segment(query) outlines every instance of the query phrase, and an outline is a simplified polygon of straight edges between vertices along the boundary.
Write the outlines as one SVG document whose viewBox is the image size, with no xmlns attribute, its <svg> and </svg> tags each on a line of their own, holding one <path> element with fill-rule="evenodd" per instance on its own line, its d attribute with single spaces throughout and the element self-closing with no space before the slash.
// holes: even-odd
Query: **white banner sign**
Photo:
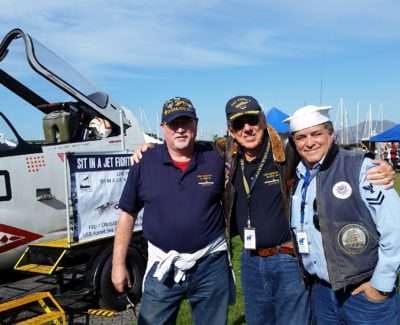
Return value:
<svg viewBox="0 0 400 325">
<path fill-rule="evenodd" d="M 70 171 L 71 197 L 73 213 L 71 223 L 74 242 L 94 240 L 107 237 L 113 236 L 119 214 L 118 203 L 129 172 L 130 162 L 130 154 L 104 154 L 88 155 L 76 154 L 72 155 L 68 154 L 68 160 Z M 136 219 L 135 231 L 141 230 L 142 222 L 141 215 Z"/>
</svg>

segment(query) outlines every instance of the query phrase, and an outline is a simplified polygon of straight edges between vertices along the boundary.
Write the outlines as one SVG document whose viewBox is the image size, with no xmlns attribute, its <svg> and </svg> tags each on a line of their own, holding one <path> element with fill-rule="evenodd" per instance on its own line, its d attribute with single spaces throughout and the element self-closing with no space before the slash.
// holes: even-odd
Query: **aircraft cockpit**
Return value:
<svg viewBox="0 0 400 325">
<path fill-rule="evenodd" d="M 124 181 L 128 154 L 145 142 L 144 133 L 132 111 L 115 103 L 109 95 L 95 86 L 78 72 L 87 69 L 88 65 L 83 65 L 77 71 L 53 52 L 21 29 L 12 29 L 0 42 L 0 209 L 1 213 L 0 228 L 2 239 L 0 243 L 0 269 L 9 268 L 17 261 L 27 243 L 37 240 L 52 240 L 74 234 L 79 224 L 74 208 L 70 205 L 73 200 L 77 200 L 76 191 L 72 194 L 72 188 L 82 191 L 89 198 L 80 201 L 84 206 L 90 201 L 93 206 L 87 204 L 87 215 L 92 213 L 96 207 L 115 201 L 115 186 Z M 72 59 L 78 53 L 82 44 L 71 43 L 64 47 L 66 58 Z M 70 158 L 80 156 L 76 171 L 71 171 Z M 94 183 L 103 185 L 100 192 Z M 126 157 L 121 160 L 113 160 L 121 155 Z M 113 173 L 103 175 L 103 169 Z"/>
<path fill-rule="evenodd" d="M 42 104 L 40 108 L 45 108 L 50 111 L 43 118 L 43 130 L 46 144 L 50 144 L 70 142 L 77 142 L 95 140 L 101 139 L 113 135 L 117 135 L 111 124 L 107 119 L 92 115 L 80 108 L 78 102 L 61 102 L 57 103 Z"/>
<path fill-rule="evenodd" d="M 121 135 L 121 124 L 125 130 L 131 126 L 131 122 L 126 117 L 121 107 L 112 101 L 109 95 L 99 90 L 89 81 L 67 63 L 38 41 L 20 29 L 14 29 L 7 34 L 0 43 L 0 86 L 0 108 L 0 156 L 25 153 L 40 152 L 42 146 L 50 146 L 56 144 L 82 142 L 96 140 Z M 2 112 L 4 107 L 13 107 L 7 111 L 7 116 Z M 24 129 L 29 130 L 24 133 Z"/>
</svg>

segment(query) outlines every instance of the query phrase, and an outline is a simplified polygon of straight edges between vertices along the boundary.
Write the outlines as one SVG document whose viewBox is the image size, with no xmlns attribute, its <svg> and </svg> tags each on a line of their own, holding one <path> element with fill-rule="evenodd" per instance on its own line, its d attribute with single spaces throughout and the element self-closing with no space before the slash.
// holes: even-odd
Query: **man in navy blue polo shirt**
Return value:
<svg viewBox="0 0 400 325">
<path fill-rule="evenodd" d="M 144 235 L 148 242 L 148 262 L 145 276 L 142 300 L 138 324 L 174 324 L 181 300 L 187 297 L 191 305 L 193 318 L 196 324 L 226 324 L 231 276 L 227 254 L 227 245 L 224 236 L 224 221 L 221 200 L 224 187 L 224 165 L 221 156 L 209 146 L 196 143 L 197 119 L 194 107 L 188 99 L 176 97 L 169 100 L 163 106 L 161 127 L 164 134 L 165 143 L 148 152 L 137 165 L 132 166 L 119 204 L 121 211 L 115 235 L 112 280 L 117 291 L 123 292 L 130 281 L 125 264 L 125 260 L 135 218 L 138 212 L 144 207 L 143 224 Z"/>
</svg>

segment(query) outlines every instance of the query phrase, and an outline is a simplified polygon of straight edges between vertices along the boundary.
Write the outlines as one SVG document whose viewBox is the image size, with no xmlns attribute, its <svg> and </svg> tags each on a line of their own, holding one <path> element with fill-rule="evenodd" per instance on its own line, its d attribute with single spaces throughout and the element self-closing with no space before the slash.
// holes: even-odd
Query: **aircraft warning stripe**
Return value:
<svg viewBox="0 0 400 325">
<path fill-rule="evenodd" d="M 87 313 L 93 316 L 104 317 L 114 317 L 118 313 L 112 310 L 102 309 L 89 309 Z"/>
</svg>

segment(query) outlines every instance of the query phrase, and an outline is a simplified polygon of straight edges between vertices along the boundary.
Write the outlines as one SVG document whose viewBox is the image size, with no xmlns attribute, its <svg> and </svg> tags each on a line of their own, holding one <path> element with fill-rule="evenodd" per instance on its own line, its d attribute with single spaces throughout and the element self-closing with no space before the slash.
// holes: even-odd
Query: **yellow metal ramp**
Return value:
<svg viewBox="0 0 400 325">
<path fill-rule="evenodd" d="M 51 265 L 43 265 L 31 263 L 32 264 L 27 264 L 19 266 L 15 265 L 15 270 L 26 272 L 36 273 L 41 274 L 50 275 L 63 269 L 63 267 L 55 267 Z"/>
<path fill-rule="evenodd" d="M 63 268 L 59 266 L 60 263 L 65 254 L 67 253 L 68 249 L 55 246 L 47 246 L 42 243 L 41 245 L 33 244 L 35 245 L 29 245 L 24 252 L 17 262 L 14 267 L 15 270 L 20 271 L 41 274 L 47 275 L 51 275 L 57 272 L 62 270 Z M 45 255 L 46 253 L 50 255 L 47 251 L 51 249 L 52 258 L 49 264 L 35 262 L 34 254 L 40 254 Z"/>
<path fill-rule="evenodd" d="M 0 319 L 4 319 L 7 314 L 17 314 L 26 309 L 32 309 L 33 305 L 40 311 L 36 312 L 29 316 L 23 315 L 19 317 L 17 316 L 15 324 L 25 325 L 32 324 L 66 324 L 66 317 L 63 309 L 51 294 L 50 292 L 37 292 L 8 301 L 0 304 Z"/>
<path fill-rule="evenodd" d="M 33 273 L 47 275 L 52 275 L 64 269 L 60 264 L 66 254 L 73 251 L 85 249 L 85 245 L 91 244 L 88 242 L 69 242 L 66 236 L 65 238 L 55 239 L 29 244 L 24 252 L 17 262 L 14 267 L 15 270 L 20 271 Z"/>
<path fill-rule="evenodd" d="M 67 237 L 65 237 L 63 238 L 50 240 L 34 243 L 33 243 L 28 246 L 37 247 L 43 247 L 60 248 L 64 248 L 66 249 L 71 247 L 71 245 L 72 244 L 68 243 Z"/>
</svg>

